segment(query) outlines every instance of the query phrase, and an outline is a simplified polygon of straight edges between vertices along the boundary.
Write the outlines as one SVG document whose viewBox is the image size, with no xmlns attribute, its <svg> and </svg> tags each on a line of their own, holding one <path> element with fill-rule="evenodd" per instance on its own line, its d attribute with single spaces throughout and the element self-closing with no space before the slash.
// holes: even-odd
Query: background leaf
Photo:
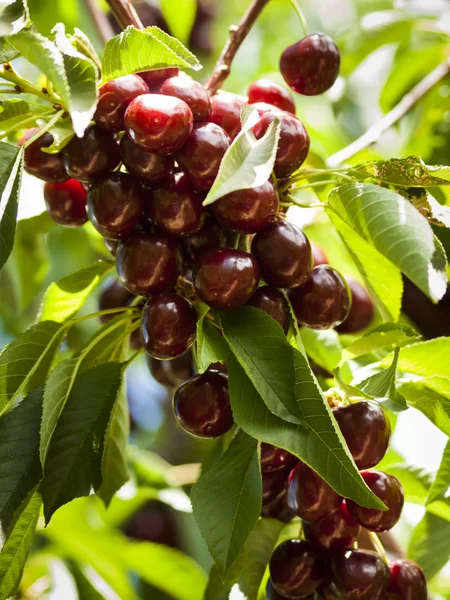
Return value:
<svg viewBox="0 0 450 600">
<path fill-rule="evenodd" d="M 37 125 L 39 117 L 47 115 L 53 117 L 56 111 L 48 106 L 42 105 L 35 103 L 31 103 L 21 99 L 14 98 L 0 103 L 0 137 L 2 138 L 11 133 L 21 129 L 32 127 Z"/>
<path fill-rule="evenodd" d="M 170 31 L 174 37 L 180 40 L 183 44 L 187 44 L 194 24 L 197 10 L 197 5 L 195 0 L 160 0 L 160 6 L 163 17 L 168 25 Z"/>
<path fill-rule="evenodd" d="M 413 329 L 403 324 L 385 323 L 376 327 L 369 332 L 363 335 L 347 346 L 343 352 L 343 360 L 347 360 L 381 350 L 394 350 L 394 347 L 400 347 L 418 340 L 421 336 Z"/>
<path fill-rule="evenodd" d="M 428 512 L 426 512 L 423 518 L 415 528 L 412 534 L 408 550 L 408 558 L 415 561 L 421 566 L 425 573 L 426 579 L 431 579 L 446 563 L 450 555 L 450 522 Z"/>
<path fill-rule="evenodd" d="M 399 356 L 398 365 L 399 370 L 421 376 L 426 377 L 435 377 L 439 376 L 443 377 L 450 378 L 450 363 L 448 359 L 450 352 L 450 338 L 443 337 L 430 340 L 422 341 L 403 348 Z M 388 356 L 385 361 L 389 360 Z"/>
<path fill-rule="evenodd" d="M 427 505 L 445 496 L 450 486 L 450 441 L 448 441 L 444 450 L 440 465 L 435 477 L 429 490 L 425 502 Z"/>
<path fill-rule="evenodd" d="M 22 174 L 22 170 L 23 150 L 9 144 L 4 143 L 0 143 L 0 269 L 3 267 L 11 252 L 14 242 L 18 204 Z"/>
<path fill-rule="evenodd" d="M 419 156 L 412 156 L 402 159 L 395 158 L 385 161 L 373 161 L 356 166 L 355 170 L 374 177 L 381 181 L 394 185 L 410 187 L 429 187 L 445 185 L 450 185 L 450 167 L 441 165 L 437 166 L 427 166 Z"/>
<path fill-rule="evenodd" d="M 417 383 L 408 383 L 400 386 L 399 390 L 405 397 L 409 405 L 420 411 L 437 427 L 446 435 L 450 437 L 450 399 L 443 396 L 419 382 Z"/>
</svg>

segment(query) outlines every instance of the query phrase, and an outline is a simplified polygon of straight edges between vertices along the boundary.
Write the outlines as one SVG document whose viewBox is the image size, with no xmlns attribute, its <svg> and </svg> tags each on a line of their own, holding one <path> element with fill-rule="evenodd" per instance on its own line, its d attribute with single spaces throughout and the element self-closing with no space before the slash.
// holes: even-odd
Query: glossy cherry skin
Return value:
<svg viewBox="0 0 450 600">
<path fill-rule="evenodd" d="M 387 591 L 387 597 L 393 600 L 427 600 L 428 596 L 426 579 L 423 571 L 418 564 L 410 560 L 404 559 L 397 560 L 390 564 L 390 579 Z"/>
<path fill-rule="evenodd" d="M 351 297 L 346 281 L 338 271 L 327 265 L 320 265 L 312 270 L 311 277 L 303 286 L 291 291 L 289 295 L 295 316 L 300 324 L 315 329 L 327 329 L 337 326 L 348 316 L 351 305 Z"/>
<path fill-rule="evenodd" d="M 358 469 L 368 469 L 377 465 L 383 458 L 388 448 L 391 432 L 390 422 L 381 406 L 374 402 L 362 401 L 344 406 L 340 406 L 333 409 L 333 414 L 337 421 Z"/>
<path fill-rule="evenodd" d="M 348 600 L 376 600 L 384 595 L 389 579 L 389 569 L 385 563 L 379 555 L 372 551 L 347 549 L 338 551 L 331 556 L 331 579 L 336 589 L 343 599 Z"/>
<path fill-rule="evenodd" d="M 262 472 L 268 472 L 288 468 L 293 468 L 298 461 L 298 459 L 286 450 L 277 447 L 271 444 L 262 442 L 261 445 L 260 460 Z"/>
<path fill-rule="evenodd" d="M 269 286 L 262 286 L 257 289 L 255 293 L 248 302 L 249 305 L 256 307 L 264 311 L 280 324 L 285 334 L 288 332 L 291 319 L 289 306 L 283 294 L 276 288 Z"/>
<path fill-rule="evenodd" d="M 325 252 L 322 247 L 317 244 L 311 241 L 311 245 L 313 260 L 314 267 L 324 264 L 323 265 L 329 264 L 329 261 L 327 256 Z"/>
<path fill-rule="evenodd" d="M 231 310 L 245 304 L 256 291 L 260 277 L 258 264 L 251 254 L 238 250 L 227 248 L 205 252 L 195 263 L 193 274 L 195 290 L 201 299 L 214 309 Z"/>
<path fill-rule="evenodd" d="M 225 245 L 226 237 L 225 233 L 214 217 L 207 217 L 201 229 L 196 233 L 181 240 L 181 244 L 185 259 L 191 264 L 195 262 L 198 258 L 208 250 L 215 250 Z"/>
<path fill-rule="evenodd" d="M 380 532 L 389 530 L 397 523 L 400 518 L 404 503 L 404 494 L 402 486 L 397 478 L 380 471 L 371 470 L 360 472 L 365 482 L 375 495 L 379 497 L 389 510 L 385 511 L 358 506 L 354 501 L 347 500 L 347 506 L 350 513 L 361 525 L 370 531 Z"/>
<path fill-rule="evenodd" d="M 193 115 L 194 121 L 208 121 L 211 114 L 212 108 L 210 95 L 204 87 L 198 82 L 184 75 L 169 78 L 165 80 L 160 89 L 160 94 L 172 96 L 176 97 L 184 101 L 190 108 Z"/>
<path fill-rule="evenodd" d="M 222 159 L 229 147 L 229 137 L 221 127 L 213 123 L 204 122 L 195 124 L 192 132 L 186 142 L 176 156 L 176 160 L 183 169 L 188 172 L 197 187 L 202 189 L 209 190 L 214 182 L 219 170 Z"/>
<path fill-rule="evenodd" d="M 102 291 L 99 297 L 99 311 L 101 311 L 123 307 L 128 305 L 134 297 L 122 284 L 119 280 L 116 279 L 109 283 Z M 101 315 L 100 319 L 102 323 L 106 323 L 115 317 L 119 313 L 109 313 L 111 314 Z"/>
<path fill-rule="evenodd" d="M 201 229 L 206 216 L 206 212 L 202 205 L 204 198 L 194 187 L 188 176 L 182 173 L 178 173 L 166 182 L 158 187 L 152 190 L 147 198 L 146 211 L 154 224 L 158 229 L 174 237 L 184 237 L 195 233 Z"/>
<path fill-rule="evenodd" d="M 296 539 L 292 539 L 284 542 L 277 546 L 272 554 L 269 562 L 270 580 L 275 590 L 284 597 L 290 599 L 297 599 L 314 593 L 322 582 L 324 575 L 322 562 L 318 553 L 306 542 Z"/>
<path fill-rule="evenodd" d="M 108 132 L 97 126 L 93 125 L 88 128 L 82 138 L 74 137 L 63 150 L 65 167 L 70 176 L 80 181 L 88 183 L 100 177 L 107 175 L 119 165 L 120 159 L 120 153 L 118 141 L 112 132 Z"/>
<path fill-rule="evenodd" d="M 357 333 L 367 328 L 371 323 L 375 315 L 375 307 L 372 299 L 364 286 L 355 280 L 348 278 L 347 282 L 351 292 L 352 303 L 350 311 L 348 316 L 338 329 L 342 333 Z"/>
<path fill-rule="evenodd" d="M 148 87 L 141 77 L 137 75 L 131 74 L 110 81 L 102 85 L 99 90 L 99 97 L 94 119 L 97 124 L 108 131 L 122 131 L 124 128 L 124 117 L 126 108 L 133 99 L 138 96 L 149 92 Z"/>
<path fill-rule="evenodd" d="M 125 173 L 117 172 L 99 180 L 91 187 L 88 194 L 87 201 L 89 219 L 100 234 L 109 239 L 123 239 L 133 232 L 136 227 L 142 220 L 144 208 L 144 194 L 140 185 L 132 176 Z"/>
<path fill-rule="evenodd" d="M 53 136 L 47 132 L 26 147 L 24 153 L 24 168 L 27 173 L 47 182 L 52 183 L 61 183 L 69 179 L 64 164 L 63 154 L 59 152 L 55 154 L 44 153 L 41 149 L 50 147 L 54 140 Z M 23 137 L 19 146 L 36 134 L 38 129 L 30 129 Z"/>
<path fill-rule="evenodd" d="M 144 80 L 148 87 L 150 91 L 154 93 L 159 91 L 164 81 L 170 78 L 175 77 L 179 75 L 179 67 L 170 67 L 166 68 L 160 69 L 144 72 L 139 73 L 139 76 Z"/>
<path fill-rule="evenodd" d="M 143 183 L 149 185 L 157 184 L 167 179 L 173 173 L 175 160 L 172 156 L 166 156 L 144 151 L 125 135 L 121 138 L 120 146 L 120 150 L 122 161 L 129 173 Z"/>
<path fill-rule="evenodd" d="M 285 467 L 282 469 L 262 472 L 262 502 L 263 506 L 271 502 L 285 491 L 288 477 L 290 472 L 290 467 Z"/>
<path fill-rule="evenodd" d="M 303 521 L 303 531 L 306 541 L 319 551 L 328 550 L 336 550 L 351 547 L 356 540 L 360 530 L 359 524 L 352 518 L 347 509 L 345 501 L 342 501 L 340 507 L 322 520 L 313 522 L 307 521 Z"/>
<path fill-rule="evenodd" d="M 212 206 L 213 213 L 224 228 L 241 233 L 256 233 L 262 230 L 271 222 L 275 219 L 279 205 L 277 193 L 270 179 L 262 185 L 257 187 L 232 192 L 216 201 Z"/>
<path fill-rule="evenodd" d="M 274 518 L 286 523 L 292 521 L 296 516 L 295 512 L 290 508 L 287 502 L 287 491 L 285 486 L 281 493 L 273 500 L 267 503 L 262 505 L 261 516 L 264 518 Z"/>
<path fill-rule="evenodd" d="M 293 471 L 289 474 L 288 489 L 288 502 L 290 507 L 295 511 L 298 516 L 307 521 L 316 521 L 324 518 L 340 507 L 342 499 L 322 478 L 303 462 L 299 462 Z"/>
<path fill-rule="evenodd" d="M 181 254 L 177 244 L 172 238 L 164 234 L 140 232 L 135 232 L 123 243 L 119 247 L 116 257 L 116 262 L 118 275 L 124 286 L 136 295 L 149 295 L 161 293 L 175 287 L 177 279 L 181 272 Z"/>
<path fill-rule="evenodd" d="M 272 105 L 282 110 L 295 114 L 296 110 L 293 98 L 289 90 L 276 83 L 266 79 L 260 79 L 251 84 L 248 90 L 248 103 L 250 104 L 262 102 Z"/>
<path fill-rule="evenodd" d="M 265 592 L 266 596 L 265 595 L 266 600 L 286 600 L 286 597 L 281 595 L 277 592 L 275 590 L 270 580 L 268 580 L 267 583 Z"/>
<path fill-rule="evenodd" d="M 158 360 L 148 356 L 148 364 L 151 374 L 158 383 L 169 389 L 175 388 L 181 385 L 194 375 L 194 367 L 191 352 L 187 352 L 172 360 Z"/>
<path fill-rule="evenodd" d="M 114 256 L 116 256 L 117 251 L 119 244 L 119 240 L 112 240 L 105 238 L 104 241 L 106 247 L 109 252 Z"/>
<path fill-rule="evenodd" d="M 218 125 L 223 128 L 232 141 L 234 139 L 241 129 L 241 124 L 240 115 L 242 107 L 248 102 L 246 97 L 226 92 L 224 92 L 213 96 L 211 100 L 212 104 L 212 112 L 209 121 Z"/>
<path fill-rule="evenodd" d="M 175 416 L 182 427 L 193 435 L 204 438 L 213 438 L 218 437 L 230 430 L 233 425 L 233 418 L 229 398 L 227 377 L 225 375 L 207 370 L 205 373 L 196 376 L 186 382 L 178 388 L 174 395 L 173 404 Z"/>
<path fill-rule="evenodd" d="M 332 39 L 328 35 L 321 33 L 315 33 L 309 35 L 285 49 L 280 59 L 280 70 L 286 82 L 292 89 L 301 94 L 311 96 L 322 94 L 332 87 L 338 76 L 340 64 L 340 56 L 339 51 Z"/>
<path fill-rule="evenodd" d="M 87 194 L 80 182 L 73 179 L 68 180 L 60 183 L 46 183 L 44 186 L 44 198 L 47 209 L 52 219 L 56 222 L 62 225 L 77 227 L 82 225 L 87 222 L 86 203 Z"/>
<path fill-rule="evenodd" d="M 302 285 L 309 279 L 312 269 L 312 260 L 311 247 L 308 239 L 302 231 L 294 224 L 284 221 L 278 221 L 270 224 L 255 236 L 252 243 L 252 252 L 259 264 L 262 278 L 270 285 L 283 288 L 290 288 Z"/>
<path fill-rule="evenodd" d="M 162 293 L 154 296 L 148 300 L 143 309 L 141 328 L 141 339 L 146 352 L 152 357 L 158 359 L 173 359 L 185 353 L 195 342 L 197 315 L 195 309 L 188 301 L 174 293 Z"/>
</svg>

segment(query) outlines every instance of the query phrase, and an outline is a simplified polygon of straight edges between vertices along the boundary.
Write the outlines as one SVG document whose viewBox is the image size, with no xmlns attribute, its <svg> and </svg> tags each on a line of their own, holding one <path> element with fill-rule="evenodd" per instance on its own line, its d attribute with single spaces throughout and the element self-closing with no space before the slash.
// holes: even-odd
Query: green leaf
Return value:
<svg viewBox="0 0 450 600">
<path fill-rule="evenodd" d="M 425 504 L 428 505 L 437 500 L 444 498 L 450 487 L 450 441 L 448 441 L 444 450 L 440 465 L 438 470 L 426 497 Z"/>
<path fill-rule="evenodd" d="M 402 324 L 385 323 L 378 326 L 362 336 L 346 347 L 343 352 L 342 362 L 357 357 L 382 350 L 394 350 L 395 347 L 400 347 L 418 340 L 422 336 L 410 327 Z"/>
<path fill-rule="evenodd" d="M 357 232 L 359 236 L 371 244 L 384 256 L 410 279 L 433 301 L 441 299 L 447 289 L 446 261 L 441 245 L 436 243 L 431 227 L 425 218 L 402 196 L 388 189 L 374 185 L 357 183 L 358 184 L 347 184 L 333 190 L 329 196 L 329 206 L 346 224 Z"/>
<path fill-rule="evenodd" d="M 405 195 L 407 198 L 424 217 L 432 224 L 443 226 L 450 228 L 450 206 L 442 206 L 432 195 L 422 188 L 419 188 L 417 194 L 409 193 Z M 435 188 L 432 189 L 433 193 L 436 194 Z"/>
<path fill-rule="evenodd" d="M 196 352 L 197 358 L 197 365 L 199 373 L 203 373 L 207 369 L 210 364 L 217 362 L 223 362 L 228 358 L 229 350 L 227 343 L 210 321 L 202 314 L 197 322 Z"/>
<path fill-rule="evenodd" d="M 416 504 L 423 505 L 428 493 L 432 479 L 432 474 L 417 466 L 406 463 L 396 463 L 383 467 L 383 471 L 396 477 L 401 481 L 405 496 L 405 500 Z"/>
<path fill-rule="evenodd" d="M 192 493 L 192 501 L 194 516 L 211 554 L 224 576 L 237 557 L 258 520 L 261 511 L 262 491 L 257 441 L 240 430 L 228 448 L 216 464 L 205 473 L 194 487 Z"/>
<path fill-rule="evenodd" d="M 74 33 L 70 37 L 72 43 L 78 51 L 89 57 L 93 60 L 96 65 L 100 65 L 100 60 L 94 46 L 86 34 L 78 28 L 74 27 Z"/>
<path fill-rule="evenodd" d="M 405 397 L 409 405 L 420 411 L 437 427 L 446 435 L 450 437 L 450 399 L 443 396 L 422 384 L 421 382 L 415 382 L 405 384 L 400 386 L 399 390 Z"/>
<path fill-rule="evenodd" d="M 141 31 L 129 26 L 124 31 L 107 42 L 102 61 L 102 83 L 124 75 L 169 67 L 190 68 L 196 70 L 201 69 L 201 65 L 193 54 L 183 46 L 181 42 L 165 33 L 157 27 L 149 27 Z"/>
<path fill-rule="evenodd" d="M 195 20 L 197 8 L 196 0 L 161 0 L 160 5 L 161 11 L 164 19 L 168 25 L 170 31 L 174 37 L 178 39 L 184 44 L 188 44 L 190 36 Z"/>
<path fill-rule="evenodd" d="M 19 53 L 17 49 L 13 47 L 8 39 L 4 37 L 0 37 L 0 62 L 3 63 L 9 62 L 18 57 L 20 53 Z"/>
<path fill-rule="evenodd" d="M 326 330 L 316 330 L 304 327 L 300 329 L 300 333 L 307 355 L 317 364 L 327 371 L 332 372 L 340 363 L 343 351 L 339 336 L 334 329 Z M 343 375 L 345 379 L 352 380 L 352 375 L 350 370 L 347 366 Z"/>
<path fill-rule="evenodd" d="M 34 103 L 30 103 L 21 99 L 14 98 L 0 103 L 0 138 L 6 137 L 9 134 L 18 130 L 36 126 L 41 115 L 49 115 L 54 116 L 55 111 L 47 106 Z"/>
<path fill-rule="evenodd" d="M 450 522 L 428 512 L 427 512 L 413 531 L 408 550 L 408 557 L 418 563 L 423 569 L 428 580 L 435 576 L 447 562 L 450 555 Z"/>
<path fill-rule="evenodd" d="M 450 167 L 446 166 L 427 166 L 419 156 L 409 156 L 411 157 L 400 159 L 395 158 L 385 161 L 373 161 L 358 165 L 354 168 L 359 172 L 376 178 L 386 183 L 408 187 L 429 187 L 446 185 L 450 185 Z"/>
<path fill-rule="evenodd" d="M 25 0 L 0 0 L 0 36 L 7 36 L 12 35 L 18 32 L 29 25 L 29 14 L 27 5 Z"/>
<path fill-rule="evenodd" d="M 439 377 L 450 378 L 450 363 L 448 359 L 450 355 L 450 338 L 443 337 L 412 344 L 403 348 L 400 355 L 398 363 L 398 369 L 402 371 L 425 377 Z M 386 357 L 385 361 L 389 360 Z"/>
<path fill-rule="evenodd" d="M 18 205 L 18 199 L 20 191 L 22 172 L 23 150 L 9 144 L 1 142 L 0 145 L 0 269 L 2 268 L 9 256 L 13 247 L 15 234 Z"/>
<path fill-rule="evenodd" d="M 42 149 L 43 153 L 54 154 L 59 152 L 68 144 L 75 134 L 71 120 L 67 118 L 58 120 L 56 124 L 46 130 L 53 136 L 53 141 L 50 146 Z M 45 125 L 44 121 L 40 117 L 37 121 L 39 126 L 41 127 Z"/>
<path fill-rule="evenodd" d="M 72 561 L 70 564 L 70 571 L 75 581 L 77 588 L 79 598 L 86 600 L 106 600 L 104 595 L 100 593 L 89 576 L 89 572 L 86 572 L 82 565 Z"/>
</svg>

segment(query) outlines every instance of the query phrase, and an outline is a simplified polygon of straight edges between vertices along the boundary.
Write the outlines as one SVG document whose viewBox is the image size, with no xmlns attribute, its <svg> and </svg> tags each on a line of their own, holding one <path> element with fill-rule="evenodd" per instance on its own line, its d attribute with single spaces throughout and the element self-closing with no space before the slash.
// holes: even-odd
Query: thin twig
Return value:
<svg viewBox="0 0 450 600">
<path fill-rule="evenodd" d="M 119 26 L 123 29 L 131 25 L 138 29 L 143 30 L 144 27 L 137 13 L 130 0 L 107 0 L 107 1 Z"/>
<path fill-rule="evenodd" d="M 111 24 L 107 16 L 99 6 L 97 5 L 96 0 L 84 0 L 85 5 L 94 25 L 97 35 L 101 43 L 104 44 L 113 37 L 115 33 Z"/>
</svg>

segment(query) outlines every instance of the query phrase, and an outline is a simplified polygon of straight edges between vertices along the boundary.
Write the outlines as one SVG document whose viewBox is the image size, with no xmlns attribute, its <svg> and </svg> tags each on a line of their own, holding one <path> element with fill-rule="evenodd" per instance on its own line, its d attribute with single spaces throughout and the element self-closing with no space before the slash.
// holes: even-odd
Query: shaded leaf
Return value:
<svg viewBox="0 0 450 600">
<path fill-rule="evenodd" d="M 222 362 L 226 360 L 229 353 L 229 349 L 227 343 L 217 330 L 212 324 L 208 318 L 201 317 L 197 322 L 197 333 L 196 344 L 197 366 L 199 373 L 203 373 L 207 369 L 210 364 L 217 362 Z"/>
<path fill-rule="evenodd" d="M 333 372 L 340 362 L 342 357 L 343 349 L 338 334 L 334 329 L 324 330 L 316 330 L 306 327 L 300 328 L 300 333 L 307 355 L 318 365 L 329 372 Z M 347 365 L 343 370 L 342 376 L 349 381 L 352 379 L 352 374 L 350 369 Z"/>
<path fill-rule="evenodd" d="M 25 0 L 0 0 L 0 36 L 7 36 L 15 34 L 28 25 L 29 21 L 29 14 L 27 5 Z"/>
<path fill-rule="evenodd" d="M 9 144 L 1 142 L 0 145 L 0 269 L 2 268 L 9 256 L 13 247 L 15 234 L 18 205 L 18 199 L 20 191 L 22 172 L 23 150 Z"/>
<path fill-rule="evenodd" d="M 430 194 L 421 188 L 419 188 L 416 195 L 408 192 L 406 197 L 425 218 L 432 224 L 445 227 L 450 228 L 450 206 L 443 206 Z"/>
<path fill-rule="evenodd" d="M 18 130 L 32 127 L 37 125 L 39 117 L 45 115 L 54 116 L 55 111 L 49 107 L 41 104 L 34 103 L 30 103 L 21 99 L 14 98 L 0 103 L 0 137 L 2 138 L 13 132 Z"/>
<path fill-rule="evenodd" d="M 400 159 L 395 158 L 385 161 L 373 161 L 356 166 L 355 169 L 359 172 L 376 178 L 386 183 L 408 187 L 429 187 L 445 185 L 450 185 L 450 167 L 446 166 L 427 166 L 419 156 L 411 156 L 406 158 Z"/>
<path fill-rule="evenodd" d="M 450 555 L 450 522 L 428 512 L 426 512 L 424 516 L 413 531 L 408 550 L 408 558 L 418 563 L 422 568 L 428 580 L 438 573 L 447 562 Z"/>
<path fill-rule="evenodd" d="M 448 441 L 444 450 L 440 465 L 435 477 L 429 490 L 426 499 L 425 504 L 430 504 L 435 501 L 444 498 L 450 487 L 450 441 Z"/>
</svg>

